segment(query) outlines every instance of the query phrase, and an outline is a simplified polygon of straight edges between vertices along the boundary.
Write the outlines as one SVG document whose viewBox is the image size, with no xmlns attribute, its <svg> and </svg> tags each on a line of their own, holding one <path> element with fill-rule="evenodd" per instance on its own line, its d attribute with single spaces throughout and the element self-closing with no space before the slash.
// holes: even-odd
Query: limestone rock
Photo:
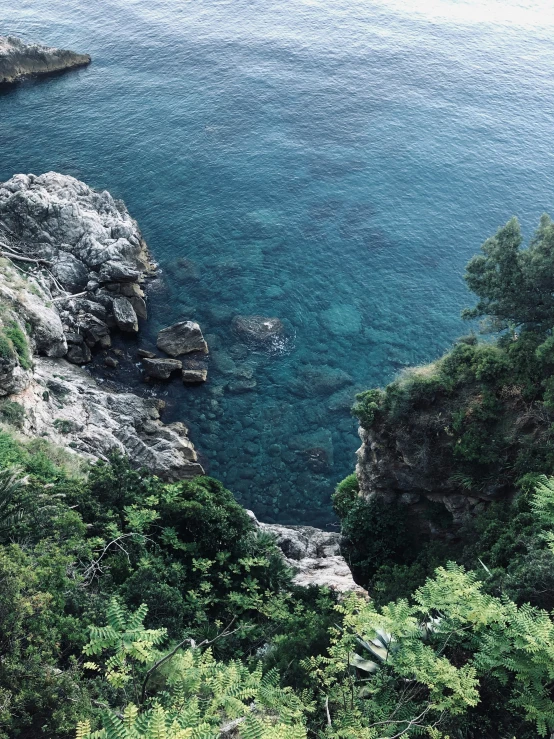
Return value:
<svg viewBox="0 0 554 739">
<path fill-rule="evenodd" d="M 77 344 L 71 344 L 66 355 L 69 362 L 79 365 L 89 363 L 92 359 L 91 350 L 85 342 Z"/>
<path fill-rule="evenodd" d="M 81 333 L 82 315 L 91 314 L 108 325 L 132 332 L 138 331 L 137 316 L 146 316 L 146 306 L 139 282 L 151 267 L 146 247 L 136 223 L 130 216 L 122 202 L 114 200 L 108 192 L 97 192 L 72 177 L 50 172 L 39 176 L 18 174 L 0 185 L 0 239 L 25 256 L 49 261 L 51 265 L 49 274 L 35 274 L 35 279 L 40 282 L 41 294 L 34 310 L 31 297 L 26 299 L 34 316 L 29 322 L 35 327 L 37 351 L 50 356 L 63 356 L 68 349 L 63 333 Z M 97 340 L 104 349 L 111 344 L 109 333 Z M 57 343 L 52 340 L 54 333 L 62 333 Z"/>
<path fill-rule="evenodd" d="M 136 282 L 140 276 L 140 272 L 134 269 L 130 266 L 124 263 L 112 260 L 105 261 L 100 268 L 98 275 L 99 281 L 107 283 L 117 283 Z"/>
<path fill-rule="evenodd" d="M 182 372 L 182 379 L 185 384 L 193 384 L 205 382 L 207 379 L 207 369 L 203 368 L 199 369 L 184 368 Z"/>
<path fill-rule="evenodd" d="M 274 317 L 267 317 L 256 315 L 249 316 L 239 315 L 233 318 L 232 323 L 232 327 L 236 334 L 247 344 L 261 346 L 272 346 L 284 338 L 285 334 L 285 329 L 281 319 Z"/>
<path fill-rule="evenodd" d="M 145 300 L 141 297 L 137 296 L 132 296 L 128 298 L 128 299 L 136 313 L 137 317 L 146 320 L 148 316 L 146 304 Z"/>
<path fill-rule="evenodd" d="M 25 407 L 23 433 L 31 437 L 44 436 L 91 461 L 106 460 L 113 450 L 127 455 L 135 468 L 143 467 L 165 480 L 188 479 L 205 473 L 197 460 L 194 448 L 186 434 L 186 428 L 181 424 L 164 425 L 159 419 L 159 410 L 164 402 L 151 398 L 141 398 L 131 393 L 112 393 L 100 388 L 92 377 L 78 367 L 69 363 L 64 359 L 38 358 L 36 362 L 30 386 L 11 398 Z M 67 434 L 60 434 L 53 422 L 58 419 L 71 421 L 73 430 Z"/>
<path fill-rule="evenodd" d="M 77 293 L 84 290 L 88 282 L 89 270 L 85 264 L 70 253 L 66 252 L 60 250 L 55 261 L 51 269 L 52 273 L 64 289 L 71 293 Z"/>
<path fill-rule="evenodd" d="M 295 584 L 305 587 L 313 585 L 324 586 L 342 593 L 354 591 L 366 596 L 366 591 L 356 584 L 346 562 L 340 553 L 340 533 L 328 532 L 309 526 L 286 526 L 267 524 L 258 521 L 253 512 L 247 511 L 253 522 L 260 530 L 273 535 L 288 565 L 297 571 L 293 580 Z"/>
<path fill-rule="evenodd" d="M 133 307 L 127 298 L 123 297 L 119 297 L 114 299 L 112 306 L 114 317 L 117 325 L 119 329 L 125 332 L 138 332 L 138 319 Z"/>
<path fill-rule="evenodd" d="M 174 371 L 182 369 L 182 362 L 175 359 L 149 358 L 144 358 L 142 361 L 146 376 L 149 378 L 167 380 Z"/>
<path fill-rule="evenodd" d="M 86 65 L 92 60 L 88 54 L 79 54 L 72 51 L 59 49 L 34 43 L 26 43 L 15 37 L 0 37 L 0 84 L 12 83 L 30 75 L 41 75 Z"/>
<path fill-rule="evenodd" d="M 192 352 L 198 351 L 207 354 L 208 348 L 198 323 L 190 321 L 182 321 L 158 332 L 157 343 L 157 347 L 169 355 L 175 357 Z"/>
<path fill-rule="evenodd" d="M 137 355 L 142 358 L 149 358 L 151 359 L 156 358 L 156 354 L 154 352 L 141 348 L 137 350 Z"/>
</svg>

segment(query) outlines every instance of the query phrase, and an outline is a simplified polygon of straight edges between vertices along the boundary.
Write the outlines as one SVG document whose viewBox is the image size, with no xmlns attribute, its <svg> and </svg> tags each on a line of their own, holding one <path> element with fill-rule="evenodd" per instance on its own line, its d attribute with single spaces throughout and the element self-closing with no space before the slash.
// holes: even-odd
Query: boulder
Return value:
<svg viewBox="0 0 554 739">
<path fill-rule="evenodd" d="M 60 251 L 51 269 L 53 275 L 64 289 L 71 293 L 77 293 L 82 291 L 86 288 L 88 281 L 89 271 L 85 264 L 68 252 Z"/>
<path fill-rule="evenodd" d="M 198 323 L 190 321 L 182 321 L 158 332 L 157 343 L 157 347 L 172 357 L 176 357 L 188 353 L 197 351 L 206 354 L 209 350 Z"/>
<path fill-rule="evenodd" d="M 88 54 L 80 54 L 72 51 L 59 49 L 34 43 L 26 43 L 15 37 L 0 37 L 0 84 L 16 82 L 27 76 L 34 75 L 41 75 L 87 65 L 92 61 Z"/>
<path fill-rule="evenodd" d="M 182 372 L 182 379 L 185 384 L 195 384 L 205 382 L 207 379 L 207 369 L 204 368 L 200 369 L 196 369 L 184 368 Z"/>
<path fill-rule="evenodd" d="M 109 260 L 102 264 L 98 276 L 100 281 L 106 283 L 132 282 L 137 282 L 140 277 L 140 272 L 134 269 L 125 263 L 116 261 Z"/>
<path fill-rule="evenodd" d="M 146 302 L 142 297 L 136 296 L 132 296 L 128 298 L 128 299 L 132 306 L 135 311 L 136 315 L 141 319 L 146 320 L 148 316 L 147 311 Z"/>
<path fill-rule="evenodd" d="M 113 300 L 112 308 L 116 324 L 119 329 L 125 332 L 138 332 L 138 319 L 133 307 L 127 298 L 123 297 L 118 297 Z"/>
<path fill-rule="evenodd" d="M 83 343 L 70 345 L 66 356 L 67 360 L 74 364 L 78 364 L 78 365 L 87 363 L 91 361 L 92 357 L 90 349 L 87 344 L 83 342 Z"/>
<path fill-rule="evenodd" d="M 153 358 L 143 358 L 142 363 L 146 377 L 155 379 L 167 380 L 174 371 L 182 369 L 182 362 L 175 359 Z"/>
<path fill-rule="evenodd" d="M 233 318 L 232 323 L 232 327 L 236 334 L 247 344 L 262 346 L 271 346 L 285 337 L 285 329 L 281 319 L 274 317 L 267 317 L 256 315 L 249 316 L 239 315 Z"/>
<path fill-rule="evenodd" d="M 137 355 L 142 358 L 152 358 L 150 359 L 156 358 L 156 354 L 154 352 L 144 349 L 141 348 L 137 350 Z"/>
</svg>

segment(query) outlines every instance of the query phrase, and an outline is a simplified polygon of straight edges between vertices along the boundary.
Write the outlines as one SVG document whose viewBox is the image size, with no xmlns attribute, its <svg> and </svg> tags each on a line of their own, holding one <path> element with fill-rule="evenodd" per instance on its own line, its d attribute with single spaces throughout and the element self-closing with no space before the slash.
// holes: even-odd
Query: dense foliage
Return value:
<svg viewBox="0 0 554 739">
<path fill-rule="evenodd" d="M 483 246 L 483 254 L 470 262 L 466 279 L 480 300 L 470 316 L 487 316 L 500 334 L 489 344 L 467 336 L 437 363 L 407 372 L 385 389 L 360 394 L 354 410 L 363 428 L 409 459 L 413 469 L 450 494 L 489 500 L 455 521 L 438 501 L 420 501 L 417 518 L 393 490 L 364 500 L 354 474 L 338 485 L 333 502 L 342 523 L 343 551 L 358 581 L 369 588 L 371 601 L 355 594 L 341 600 L 324 589 L 297 589 L 272 538 L 259 532 L 223 484 L 208 477 L 168 484 L 116 457 L 89 467 L 41 439 L 25 444 L 0 431 L 0 739 L 210 739 L 220 736 L 253 739 L 390 739 L 425 736 L 435 739 L 529 739 L 554 733 L 554 476 L 554 419 L 554 226 L 544 217 L 533 243 L 524 251 L 516 221 L 511 221 Z M 17 410 L 5 404 L 2 419 L 17 424 Z M 9 350 L 25 353 L 15 333 L 9 336 Z"/>
</svg>

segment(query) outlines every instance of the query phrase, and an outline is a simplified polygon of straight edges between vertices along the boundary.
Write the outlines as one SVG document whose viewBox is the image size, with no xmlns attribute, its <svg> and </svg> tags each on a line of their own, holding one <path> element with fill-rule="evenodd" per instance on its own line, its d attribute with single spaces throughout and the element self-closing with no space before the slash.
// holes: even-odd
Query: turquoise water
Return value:
<svg viewBox="0 0 554 739">
<path fill-rule="evenodd" d="M 126 200 L 162 269 L 163 284 L 151 293 L 151 317 L 143 340 L 176 319 L 198 319 L 212 347 L 209 382 L 204 388 L 184 388 L 177 381 L 158 391 L 169 402 L 168 417 L 185 419 L 210 472 L 222 480 L 265 520 L 323 524 L 333 521 L 328 499 L 335 483 L 353 469 L 358 439 L 348 407 L 356 390 L 384 383 L 404 366 L 434 359 L 464 330 L 458 311 L 470 301 L 461 277 L 465 262 L 496 227 L 517 213 L 528 235 L 543 210 L 554 211 L 554 11 L 548 2 L 495 2 L 328 0 L 103 0 L 96 2 L 69 0 L 2 1 L 0 31 L 92 53 L 91 67 L 65 76 L 25 83 L 0 95 L 0 179 L 22 172 L 62 171 Z M 237 313 L 279 316 L 287 326 L 288 340 L 281 353 L 249 352 L 232 333 L 231 320 Z M 235 380 L 255 379 L 256 388 L 239 394 L 228 389 Z"/>
</svg>

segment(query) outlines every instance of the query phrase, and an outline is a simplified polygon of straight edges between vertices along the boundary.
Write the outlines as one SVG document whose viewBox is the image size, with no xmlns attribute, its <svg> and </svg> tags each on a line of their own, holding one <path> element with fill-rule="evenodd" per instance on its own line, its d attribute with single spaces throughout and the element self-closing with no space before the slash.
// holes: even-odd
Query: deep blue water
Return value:
<svg viewBox="0 0 554 739">
<path fill-rule="evenodd" d="M 23 84 L 0 96 L 0 179 L 18 172 L 62 171 L 125 200 L 163 270 L 165 289 L 151 295 L 152 317 L 143 340 L 176 319 L 198 319 L 213 347 L 209 383 L 201 389 L 182 388 L 178 381 L 159 391 L 170 402 L 169 417 L 188 421 L 194 441 L 205 456 L 209 469 L 265 520 L 323 523 L 333 520 L 328 501 L 334 484 L 353 469 L 358 436 L 347 408 L 356 390 L 388 382 L 405 365 L 429 361 L 439 355 L 464 328 L 458 312 L 471 301 L 462 281 L 463 265 L 495 228 L 516 213 L 529 236 L 542 211 L 554 210 L 554 11 L 550 2 L 402 0 L 105 0 L 0 0 L 0 32 L 92 53 L 91 67 L 63 76 Z M 236 313 L 279 316 L 292 336 L 286 354 L 247 353 L 231 332 L 230 321 Z M 225 386 L 236 377 L 253 376 L 257 388 L 237 395 Z M 324 449 L 315 470 L 307 461 L 305 449 Z"/>
</svg>

